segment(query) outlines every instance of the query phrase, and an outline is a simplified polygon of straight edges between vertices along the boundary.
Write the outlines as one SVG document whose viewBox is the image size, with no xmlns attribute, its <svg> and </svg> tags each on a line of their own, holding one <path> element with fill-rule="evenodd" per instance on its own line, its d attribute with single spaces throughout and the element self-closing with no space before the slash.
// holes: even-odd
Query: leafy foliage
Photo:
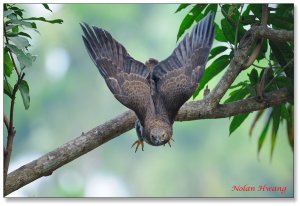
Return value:
<svg viewBox="0 0 300 206">
<path fill-rule="evenodd" d="M 25 69 L 30 68 L 36 59 L 36 56 L 31 54 L 28 49 L 32 45 L 30 44 L 31 36 L 26 32 L 29 30 L 33 30 L 37 31 L 37 26 L 35 21 L 40 21 L 47 22 L 53 24 L 57 23 L 60 24 L 64 21 L 60 19 L 48 20 L 43 17 L 34 17 L 24 18 L 25 11 L 21 9 L 15 4 L 4 4 L 4 33 L 5 37 L 4 48 L 4 92 L 8 97 L 12 98 L 13 92 L 13 88 L 16 87 L 20 91 L 25 109 L 29 108 L 30 104 L 29 85 L 25 80 L 17 81 L 11 86 L 14 78 L 11 77 L 14 72 L 17 73 L 19 80 L 21 76 L 25 75 Z M 44 8 L 52 12 L 52 11 L 47 4 L 41 4 Z"/>
<path fill-rule="evenodd" d="M 177 41 L 182 37 L 187 30 L 193 26 L 193 24 L 199 21 L 210 11 L 217 15 L 222 14 L 216 19 L 220 19 L 219 23 L 215 22 L 215 42 L 214 46 L 211 50 L 207 67 L 198 87 L 193 96 L 195 99 L 207 84 L 228 66 L 233 56 L 234 52 L 245 33 L 252 25 L 259 25 L 262 17 L 262 4 L 181 4 L 175 12 L 181 12 L 187 8 L 189 9 L 180 26 L 177 36 Z M 225 104 L 251 97 L 259 98 L 264 92 L 268 92 L 284 88 L 288 88 L 293 94 L 294 64 L 294 44 L 285 42 L 281 43 L 271 41 L 265 39 L 256 60 L 247 74 L 247 78 L 230 87 L 229 96 L 224 101 Z M 278 129 L 281 123 L 286 122 L 289 141 L 292 148 L 294 136 L 293 129 L 293 121 L 294 117 L 293 108 L 293 102 L 289 102 L 281 105 L 275 106 L 269 109 L 259 111 L 257 113 L 250 129 L 250 135 L 259 120 L 266 114 L 267 120 L 258 140 L 258 152 L 260 151 L 266 138 L 269 127 L 272 123 L 270 156 L 272 157 L 276 142 Z M 268 7 L 268 26 L 274 29 L 294 30 L 294 8 L 293 4 L 279 4 L 274 7 Z M 230 135 L 249 117 L 249 113 L 238 115 L 232 118 L 229 128 Z M 267 61 L 268 66 L 255 66 L 262 63 L 265 65 Z"/>
</svg>

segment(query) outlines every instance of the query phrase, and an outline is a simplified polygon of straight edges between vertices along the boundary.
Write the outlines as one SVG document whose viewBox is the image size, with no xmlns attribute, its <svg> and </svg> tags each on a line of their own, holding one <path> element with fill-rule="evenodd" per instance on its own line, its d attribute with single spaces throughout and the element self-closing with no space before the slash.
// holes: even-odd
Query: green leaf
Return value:
<svg viewBox="0 0 300 206">
<path fill-rule="evenodd" d="M 227 103 L 233 102 L 244 99 L 245 97 L 249 95 L 249 89 L 245 86 L 242 87 L 242 88 L 232 91 L 229 95 L 230 97 L 224 101 L 225 105 Z"/>
<path fill-rule="evenodd" d="M 248 15 L 246 16 L 242 16 L 241 19 L 241 23 L 244 25 L 251 25 L 256 23 L 260 21 L 256 20 L 256 16 L 252 15 Z"/>
<path fill-rule="evenodd" d="M 12 96 L 13 89 L 10 84 L 5 80 L 7 79 L 4 79 L 4 85 L 3 83 L 4 89 L 4 94 L 5 94 L 11 98 Z"/>
<path fill-rule="evenodd" d="M 204 18 L 205 17 L 204 14 L 200 13 L 196 16 L 195 17 L 195 21 L 198 22 Z"/>
<path fill-rule="evenodd" d="M 53 12 L 49 7 L 49 5 L 44 3 L 45 4 L 42 4 L 44 7 L 46 9 L 52 12 Z"/>
<path fill-rule="evenodd" d="M 16 37 L 18 34 L 17 33 L 7 32 L 7 36 L 10 37 Z"/>
<path fill-rule="evenodd" d="M 26 67 L 31 67 L 32 65 L 32 59 L 30 55 L 27 54 L 23 55 L 24 54 L 17 56 L 17 58 L 21 65 L 21 69 L 24 69 Z"/>
<path fill-rule="evenodd" d="M 226 42 L 227 41 L 224 35 L 222 30 L 220 29 L 219 25 L 215 23 L 214 26 L 215 24 L 215 39 L 220 42 Z"/>
<path fill-rule="evenodd" d="M 214 13 L 215 15 L 217 12 L 218 4 L 209 4 L 206 8 L 204 12 L 204 16 L 206 16 L 210 11 Z"/>
<path fill-rule="evenodd" d="M 271 85 L 275 84 L 276 86 L 276 87 L 281 88 L 288 88 L 288 89 L 292 94 L 294 91 L 294 85 L 293 80 L 288 77 L 281 75 L 283 76 L 277 76 L 275 79 L 275 83 L 273 82 Z"/>
<path fill-rule="evenodd" d="M 264 109 L 257 111 L 257 112 L 253 121 L 249 130 L 249 135 L 251 138 L 252 132 L 253 130 L 258 121 L 262 115 L 264 113 L 265 109 Z"/>
<path fill-rule="evenodd" d="M 24 11 L 24 10 L 19 8 L 15 6 L 9 8 L 15 11 Z"/>
<path fill-rule="evenodd" d="M 22 18 L 23 18 L 23 14 L 21 10 L 18 10 L 14 12 L 16 13 L 16 14 Z"/>
<path fill-rule="evenodd" d="M 259 55 L 258 55 L 256 60 L 258 61 L 264 59 L 265 57 L 265 53 L 267 52 L 268 48 L 268 43 L 266 39 L 264 39 L 263 42 L 262 46 L 260 50 Z"/>
<path fill-rule="evenodd" d="M 12 10 L 6 10 L 5 12 L 4 10 L 3 16 L 6 17 L 11 14 L 14 13 Z"/>
<path fill-rule="evenodd" d="M 220 46 L 216 47 L 212 49 L 211 48 L 209 60 L 213 58 L 219 54 L 227 50 L 228 48 L 225 46 Z"/>
<path fill-rule="evenodd" d="M 294 28 L 294 23 L 293 19 L 287 18 L 289 17 L 284 17 L 284 16 L 271 13 L 270 15 L 269 13 L 268 23 L 273 25 L 275 27 L 273 28 L 280 29 L 293 30 Z"/>
<path fill-rule="evenodd" d="M 7 44 L 7 46 L 12 52 L 16 54 L 17 58 L 21 65 L 21 68 L 24 69 L 23 67 L 25 66 L 26 67 L 31 67 L 32 65 L 32 59 L 30 54 L 28 54 L 24 53 L 21 49 L 17 48 L 15 45 Z"/>
<path fill-rule="evenodd" d="M 290 120 L 290 117 L 288 109 L 287 109 L 285 104 L 282 104 L 281 107 L 281 116 L 283 119 Z"/>
<path fill-rule="evenodd" d="M 10 75 L 11 75 L 14 68 L 14 66 L 10 56 L 9 55 L 7 47 L 5 50 L 4 48 L 4 72 L 6 76 L 10 77 Z"/>
<path fill-rule="evenodd" d="M 176 11 L 174 12 L 176 13 L 184 9 L 190 5 L 191 4 L 180 4 Z"/>
<path fill-rule="evenodd" d="M 247 85 L 249 82 L 250 81 L 247 80 L 243 81 L 238 83 L 238 84 L 230 86 L 230 89 L 237 88 L 238 87 Z"/>
<path fill-rule="evenodd" d="M 193 9 L 192 8 L 190 12 L 194 17 L 195 21 L 198 22 L 202 19 L 204 18 L 204 14 L 202 14 L 203 11 L 207 5 L 208 4 L 197 4 Z"/>
<path fill-rule="evenodd" d="M 194 98 L 195 98 L 208 82 L 215 76 L 226 68 L 230 61 L 229 56 L 227 55 L 223 55 L 217 59 L 209 66 L 208 66 L 204 72 L 204 74 L 196 91 L 194 92 L 193 97 Z"/>
<path fill-rule="evenodd" d="M 258 140 L 258 155 L 262 147 L 266 137 L 266 133 L 267 134 L 270 123 L 270 122 L 272 115 L 271 113 L 270 116 L 269 116 L 265 126 Z"/>
<path fill-rule="evenodd" d="M 23 79 L 20 83 L 19 88 L 19 90 L 21 94 L 24 106 L 26 110 L 29 108 L 30 104 L 29 87 L 26 81 L 24 80 Z"/>
<path fill-rule="evenodd" d="M 10 44 L 5 45 L 8 47 L 6 48 L 9 48 L 14 54 L 19 55 L 22 53 L 23 53 L 23 51 L 19 49 L 14 45 Z"/>
<path fill-rule="evenodd" d="M 62 24 L 63 22 L 63 20 L 61 19 L 48 20 L 43 17 L 30 17 L 32 18 L 27 18 L 23 20 L 31 20 L 40 21 L 47 22 L 52 24 L 59 23 L 57 24 Z M 37 26 L 33 27 L 33 28 L 37 28 L 35 27 Z"/>
<path fill-rule="evenodd" d="M 283 16 L 289 16 L 293 13 L 294 9 L 294 4 L 278 4 L 276 9 L 276 13 L 279 14 L 281 14 Z"/>
<path fill-rule="evenodd" d="M 253 68 L 250 73 L 251 74 L 248 74 L 249 79 L 252 85 L 256 85 L 258 83 L 258 79 L 259 79 L 257 70 L 254 68 Z"/>
<path fill-rule="evenodd" d="M 230 134 L 228 135 L 230 135 L 244 122 L 247 117 L 248 117 L 249 113 L 245 114 L 243 114 L 235 116 L 234 117 L 231 122 L 230 124 L 229 131 Z"/>
<path fill-rule="evenodd" d="M 254 96 L 253 97 L 257 96 L 255 88 L 255 86 L 247 85 L 246 84 L 246 88 L 250 94 L 250 96 Z"/>
<path fill-rule="evenodd" d="M 11 14 L 6 17 L 11 20 L 17 20 L 18 19 L 16 14 L 14 13 Z"/>
<path fill-rule="evenodd" d="M 6 24 L 21 25 L 25 26 L 29 28 L 32 28 L 32 26 L 30 22 L 28 22 L 21 20 L 9 20 L 11 21 L 7 21 Z M 9 27 L 6 27 L 6 29 L 7 31 Z"/>
<path fill-rule="evenodd" d="M 28 47 L 29 45 L 30 47 L 29 41 L 24 37 L 10 37 L 9 39 L 20 49 L 24 49 Z"/>
<path fill-rule="evenodd" d="M 19 31 L 19 30 L 18 26 L 14 26 L 12 29 L 13 34 L 14 33 L 18 33 Z"/>
<path fill-rule="evenodd" d="M 228 9 L 228 15 L 232 16 L 237 14 L 235 13 L 240 11 L 237 10 L 240 8 L 241 4 L 231 4 Z M 238 13 L 237 17 L 239 15 Z"/>
<path fill-rule="evenodd" d="M 249 8 L 257 18 L 261 19 L 262 9 L 262 4 L 251 4 L 248 6 Z"/>
<path fill-rule="evenodd" d="M 190 14 L 187 14 L 183 20 L 180 26 L 177 36 L 177 42 L 181 36 L 182 36 L 186 29 L 187 29 L 193 24 L 194 20 L 194 16 Z"/>
<path fill-rule="evenodd" d="M 233 21 L 237 23 L 240 15 L 240 13 L 238 9 L 240 6 L 240 4 L 226 4 L 222 6 L 222 7 L 225 12 Z M 226 18 L 224 15 L 223 16 Z M 233 24 L 232 26 L 234 26 Z M 230 23 L 231 25 L 231 22 Z"/>
<path fill-rule="evenodd" d="M 15 7 L 11 7 L 9 8 L 15 11 L 13 12 L 22 18 L 23 16 L 23 12 L 24 10 L 14 6 Z"/>
<path fill-rule="evenodd" d="M 31 28 L 37 29 L 35 28 L 37 28 L 36 23 L 32 22 L 29 24 L 31 24 Z"/>
<path fill-rule="evenodd" d="M 17 35 L 25 36 L 29 38 L 30 38 L 32 37 L 28 34 L 24 32 L 19 32 Z"/>
<path fill-rule="evenodd" d="M 290 60 L 294 58 L 294 55 L 293 46 L 290 46 L 286 43 L 269 41 L 269 44 L 271 48 L 272 52 L 273 56 L 274 55 L 281 67 L 284 67 Z M 290 63 L 285 70 L 285 72 L 289 78 L 290 77 L 293 81 L 294 77 L 294 63 Z"/>
<path fill-rule="evenodd" d="M 277 137 L 278 127 L 279 129 L 280 118 L 281 110 L 281 106 L 276 106 L 274 107 L 273 108 L 273 113 L 272 111 L 273 115 L 272 114 L 273 118 L 273 126 L 272 130 L 271 147 L 271 152 L 270 159 L 272 159 L 273 154 L 276 141 Z"/>
<path fill-rule="evenodd" d="M 234 44 L 235 40 L 235 29 L 226 19 L 222 19 L 221 21 L 221 25 L 223 33 L 225 37 L 230 43 Z"/>
<path fill-rule="evenodd" d="M 194 15 L 195 19 L 199 14 L 201 14 L 203 10 L 204 10 L 207 5 L 208 4 L 198 4 L 196 5 L 191 9 L 189 13 L 192 13 L 190 14 Z M 204 16 L 203 13 L 202 16 Z"/>
</svg>

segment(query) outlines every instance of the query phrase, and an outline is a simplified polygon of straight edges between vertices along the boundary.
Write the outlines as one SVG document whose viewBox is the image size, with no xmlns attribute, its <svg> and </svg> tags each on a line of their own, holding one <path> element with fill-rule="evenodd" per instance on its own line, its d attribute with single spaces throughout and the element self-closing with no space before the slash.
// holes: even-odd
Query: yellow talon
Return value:
<svg viewBox="0 0 300 206">
<path fill-rule="evenodd" d="M 173 140 L 171 141 L 175 142 L 173 138 L 171 137 L 169 141 L 167 142 L 170 147 L 171 147 L 171 145 L 170 141 Z"/>
<path fill-rule="evenodd" d="M 143 151 L 144 145 L 143 140 L 138 140 L 136 141 L 132 144 L 131 149 L 135 144 L 136 146 L 135 153 L 136 153 L 139 146 L 141 145 L 142 149 L 143 152 L 144 150 Z"/>
</svg>

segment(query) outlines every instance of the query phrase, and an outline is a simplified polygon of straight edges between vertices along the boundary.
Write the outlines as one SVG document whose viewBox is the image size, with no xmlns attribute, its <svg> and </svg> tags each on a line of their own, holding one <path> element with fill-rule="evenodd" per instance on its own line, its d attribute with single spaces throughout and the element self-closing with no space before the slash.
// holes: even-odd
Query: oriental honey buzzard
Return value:
<svg viewBox="0 0 300 206">
<path fill-rule="evenodd" d="M 194 26 L 190 35 L 187 34 L 169 57 L 160 62 L 154 59 L 150 59 L 144 64 L 134 59 L 129 55 L 124 47 L 118 42 L 106 30 L 93 26 L 91 27 L 87 24 L 82 24 L 81 26 L 84 33 L 83 40 L 87 50 L 91 58 L 101 74 L 110 90 L 114 94 L 115 98 L 125 106 L 134 111 L 138 119 L 135 125 L 138 139 L 133 145 L 137 144 L 136 151 L 140 144 L 143 150 L 143 141 L 154 146 L 164 145 L 171 140 L 173 131 L 172 126 L 178 112 L 181 107 L 192 95 L 197 88 L 204 72 L 207 60 L 214 38 L 214 15 L 210 13 Z"/>
</svg>

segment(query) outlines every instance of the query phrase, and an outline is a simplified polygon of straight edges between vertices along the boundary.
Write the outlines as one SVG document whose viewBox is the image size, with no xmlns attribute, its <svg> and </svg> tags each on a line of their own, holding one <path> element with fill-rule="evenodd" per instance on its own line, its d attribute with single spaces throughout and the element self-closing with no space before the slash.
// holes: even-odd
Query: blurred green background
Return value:
<svg viewBox="0 0 300 206">
<path fill-rule="evenodd" d="M 99 197 L 103 196 L 150 197 L 293 197 L 293 153 L 288 143 L 285 124 L 280 127 L 272 162 L 270 162 L 270 137 L 265 143 L 259 156 L 257 154 L 257 139 L 262 129 L 265 119 L 260 120 L 259 125 L 255 129 L 253 136 L 249 139 L 248 130 L 254 115 L 236 131 L 229 137 L 229 118 L 213 120 L 202 120 L 187 122 L 175 122 L 174 127 L 174 142 L 171 147 L 154 147 L 146 145 L 144 151 L 135 153 L 131 146 L 137 138 L 134 129 L 128 132 L 55 171 L 51 176 L 41 178 L 9 195 L 21 197 Z M 11 163 L 9 170 L 10 172 L 50 151 L 85 132 L 127 110 L 112 95 L 87 53 L 81 37 L 82 33 L 79 23 L 83 22 L 103 28 L 110 32 L 112 36 L 124 45 L 131 56 L 140 61 L 144 62 L 150 57 L 162 60 L 171 54 L 176 45 L 176 37 L 179 26 L 186 12 L 174 13 L 178 5 L 172 4 L 48 4 L 54 13 L 45 10 L 40 4 L 27 4 L 22 6 L 27 12 L 26 16 L 44 16 L 49 19 L 60 18 L 65 22 L 61 25 L 37 22 L 40 34 L 32 33 L 31 52 L 39 56 L 31 69 L 27 69 L 26 78 L 30 86 L 31 104 L 29 110 L 25 111 L 20 95 L 17 96 L 15 112 L 15 126 L 17 131 Z M 263 186 L 287 186 L 287 192 L 283 194 L 276 192 L 231 192 L 233 185 Z M 8 113 L 9 99 L 4 95 L 4 111 Z M 209 88 L 213 87 L 218 81 L 220 75 L 209 83 Z M 239 79 L 247 74 L 245 70 Z"/>
</svg>

